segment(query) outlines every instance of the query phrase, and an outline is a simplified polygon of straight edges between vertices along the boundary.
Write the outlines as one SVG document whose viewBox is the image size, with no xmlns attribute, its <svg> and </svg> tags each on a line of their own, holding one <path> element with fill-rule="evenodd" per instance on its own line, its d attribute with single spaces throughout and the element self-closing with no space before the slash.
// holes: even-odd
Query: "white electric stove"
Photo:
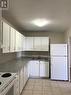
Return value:
<svg viewBox="0 0 71 95">
<path fill-rule="evenodd" d="M 13 80 L 15 79 L 16 73 L 4 72 L 0 72 L 0 94 Z"/>
</svg>

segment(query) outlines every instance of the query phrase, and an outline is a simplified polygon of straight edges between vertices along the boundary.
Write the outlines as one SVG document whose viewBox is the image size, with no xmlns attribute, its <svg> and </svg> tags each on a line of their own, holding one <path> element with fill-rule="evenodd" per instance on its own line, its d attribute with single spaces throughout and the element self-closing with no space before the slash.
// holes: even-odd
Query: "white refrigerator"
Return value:
<svg viewBox="0 0 71 95">
<path fill-rule="evenodd" d="M 68 72 L 67 68 L 68 70 L 67 63 L 67 44 L 51 44 L 50 47 L 51 63 L 51 79 L 58 80 L 68 80 L 68 73 L 67 70 Z"/>
</svg>

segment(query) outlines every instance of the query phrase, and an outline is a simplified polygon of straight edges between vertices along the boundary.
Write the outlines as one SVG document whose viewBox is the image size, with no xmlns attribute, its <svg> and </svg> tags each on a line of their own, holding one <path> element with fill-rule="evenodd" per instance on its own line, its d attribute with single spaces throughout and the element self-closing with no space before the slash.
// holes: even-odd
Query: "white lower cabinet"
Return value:
<svg viewBox="0 0 71 95">
<path fill-rule="evenodd" d="M 14 90 L 14 95 L 20 95 L 19 86 L 19 73 L 17 73 L 15 81 Z"/>
<path fill-rule="evenodd" d="M 22 92 L 24 85 L 24 76 L 23 78 L 24 74 L 24 68 L 22 68 L 19 73 L 19 77 L 20 87 L 20 94 Z"/>
<path fill-rule="evenodd" d="M 34 61 L 30 61 L 28 64 L 28 67 L 29 77 L 49 77 L 49 62 L 45 61 L 32 60 Z"/>
<path fill-rule="evenodd" d="M 49 77 L 49 62 L 44 61 L 40 61 L 39 65 L 40 63 L 40 77 Z"/>
<path fill-rule="evenodd" d="M 39 61 L 34 61 L 36 60 L 32 61 L 29 61 L 28 66 L 29 77 L 36 77 L 34 76 L 38 77 L 39 75 Z"/>
<path fill-rule="evenodd" d="M 24 69 L 24 87 L 28 79 L 28 69 L 27 64 L 25 64 Z"/>
<path fill-rule="evenodd" d="M 16 95 L 20 95 L 21 94 L 24 87 L 28 79 L 28 71 L 27 64 L 25 64 L 18 72 L 16 76 L 15 87 L 14 86 L 15 94 Z"/>
</svg>

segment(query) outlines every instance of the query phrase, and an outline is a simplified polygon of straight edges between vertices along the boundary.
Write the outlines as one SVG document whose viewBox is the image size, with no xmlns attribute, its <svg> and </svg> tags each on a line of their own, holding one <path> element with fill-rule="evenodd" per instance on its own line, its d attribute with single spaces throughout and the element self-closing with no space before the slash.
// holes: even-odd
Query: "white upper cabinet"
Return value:
<svg viewBox="0 0 71 95">
<path fill-rule="evenodd" d="M 41 37 L 34 37 L 34 48 L 33 46 L 34 50 L 35 51 L 41 51 Z"/>
<path fill-rule="evenodd" d="M 2 39 L 2 43 L 1 41 L 1 37 L 0 40 L 1 43 L 0 44 L 4 44 L 2 45 L 3 51 L 3 53 L 14 52 L 24 51 L 25 49 L 25 39 L 24 35 L 23 35 L 12 27 L 6 23 L 7 22 L 2 21 L 2 27 L 1 25 L 2 29 L 2 36 L 3 34 Z M 1 30 L 0 33 L 1 35 Z"/>
<path fill-rule="evenodd" d="M 49 37 L 26 37 L 25 40 L 25 51 L 48 51 L 49 49 Z"/>
<path fill-rule="evenodd" d="M 23 34 L 22 37 L 22 46 L 24 52 L 25 50 L 25 38 L 26 38 Z"/>
<path fill-rule="evenodd" d="M 16 34 L 16 30 L 15 29 L 11 27 L 10 34 L 10 52 L 15 52 L 15 44 L 16 38 L 15 40 Z"/>
<path fill-rule="evenodd" d="M 16 46 L 15 51 L 20 51 L 20 35 L 18 34 L 20 34 L 17 30 L 16 33 L 16 44 L 15 48 Z"/>
<path fill-rule="evenodd" d="M 33 49 L 33 37 L 26 37 L 25 40 L 25 51 L 32 51 Z"/>
<path fill-rule="evenodd" d="M 23 34 L 19 33 L 19 51 L 22 51 L 22 35 Z"/>
<path fill-rule="evenodd" d="M 49 37 L 34 37 L 34 50 L 37 51 L 48 51 L 49 49 Z"/>
<path fill-rule="evenodd" d="M 1 18 L 0 21 L 0 49 L 2 44 L 2 38 L 1 40 L 2 36 L 1 25 Z"/>
<path fill-rule="evenodd" d="M 49 37 L 41 37 L 41 43 L 42 51 L 49 51 Z"/>
<path fill-rule="evenodd" d="M 2 28 L 3 32 L 3 53 L 8 53 L 10 49 L 9 45 L 10 37 L 9 39 L 10 31 L 10 27 L 7 23 L 3 22 L 2 21 L 2 26 L 3 30 Z"/>
<path fill-rule="evenodd" d="M 16 49 L 14 50 L 19 51 L 23 51 L 23 37 L 24 37 L 20 32 L 16 31 L 16 46 L 15 44 Z"/>
<path fill-rule="evenodd" d="M 1 22 L 2 16 L 2 10 L 0 10 L 0 47 L 1 49 L 2 41 L 2 22 L 1 24 L 2 20 Z"/>
</svg>

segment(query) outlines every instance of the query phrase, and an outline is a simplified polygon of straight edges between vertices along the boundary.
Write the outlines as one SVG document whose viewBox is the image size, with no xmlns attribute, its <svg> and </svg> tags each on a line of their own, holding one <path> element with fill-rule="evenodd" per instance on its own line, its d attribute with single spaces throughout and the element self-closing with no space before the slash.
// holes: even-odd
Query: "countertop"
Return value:
<svg viewBox="0 0 71 95">
<path fill-rule="evenodd" d="M 21 59 L 16 59 L 8 61 L 9 62 L 1 63 L 0 66 L 0 72 L 10 72 L 17 73 L 27 62 L 31 59 L 27 58 L 29 59 L 23 58 L 19 58 Z"/>
<path fill-rule="evenodd" d="M 8 72 L 17 73 L 20 69 L 21 71 L 21 68 L 31 60 L 44 60 L 43 59 L 39 59 L 33 58 L 35 59 L 31 58 L 25 58 L 27 57 L 24 58 L 23 56 L 23 58 L 11 60 L 7 62 L 0 64 L 0 72 Z M 47 60 L 45 60 L 44 58 L 45 61 L 49 61 Z"/>
</svg>

